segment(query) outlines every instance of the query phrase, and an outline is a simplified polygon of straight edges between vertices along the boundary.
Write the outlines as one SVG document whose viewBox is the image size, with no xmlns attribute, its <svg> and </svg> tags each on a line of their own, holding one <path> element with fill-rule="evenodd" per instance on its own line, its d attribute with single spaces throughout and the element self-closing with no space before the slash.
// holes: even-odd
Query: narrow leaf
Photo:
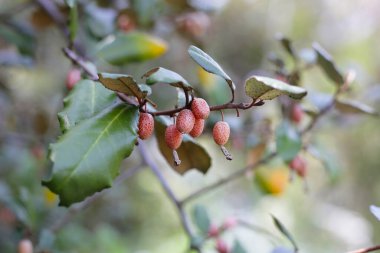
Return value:
<svg viewBox="0 0 380 253">
<path fill-rule="evenodd" d="M 236 89 L 235 85 L 232 81 L 230 77 L 228 76 L 217 62 L 206 53 L 200 49 L 192 45 L 192 46 L 189 47 L 188 52 L 192 59 L 198 64 L 206 71 L 219 76 L 225 79 L 229 86 L 234 90 Z"/>
<path fill-rule="evenodd" d="M 92 117 L 105 108 L 111 105 L 115 101 L 116 97 L 115 93 L 108 90 L 98 83 L 90 80 L 81 80 L 75 85 L 73 89 L 69 94 L 64 100 L 64 109 L 58 113 L 58 117 L 60 124 L 62 132 L 64 132 L 68 130 L 83 120 Z"/>
<path fill-rule="evenodd" d="M 123 93 L 130 96 L 134 96 L 140 99 L 144 98 L 149 95 L 151 92 L 151 88 L 145 85 L 138 85 L 136 81 L 134 80 L 132 76 L 120 74 L 100 73 L 99 74 L 99 81 L 107 88 L 114 91 Z"/>
<path fill-rule="evenodd" d="M 78 27 L 78 8 L 76 3 L 72 3 L 71 7 L 70 5 L 69 20 L 69 24 L 70 40 L 72 42 L 74 41 L 77 33 Z"/>
<path fill-rule="evenodd" d="M 181 174 L 185 173 L 191 169 L 196 169 L 202 173 L 206 173 L 211 166 L 211 159 L 209 155 L 205 149 L 196 142 L 193 138 L 188 135 L 183 135 L 183 140 L 181 146 L 176 150 L 182 163 L 178 166 L 175 166 L 173 162 L 173 157 L 172 150 L 167 147 L 164 136 L 166 127 L 171 123 L 163 117 L 155 117 L 155 131 L 159 148 L 164 157 L 170 165 L 174 170 Z"/>
<path fill-rule="evenodd" d="M 366 114 L 374 116 L 379 116 L 379 113 L 373 108 L 367 105 L 360 102 L 354 101 L 348 101 L 340 99 L 337 99 L 334 107 L 342 113 L 351 114 Z"/>
<path fill-rule="evenodd" d="M 139 113 L 137 107 L 121 104 L 117 104 L 107 108 L 97 115 L 88 119 L 82 121 L 59 138 L 58 142 L 50 146 L 50 159 L 53 163 L 52 175 L 50 179 L 42 183 L 50 189 L 50 190 L 60 196 L 60 205 L 69 206 L 74 203 L 79 202 L 99 191 L 111 186 L 114 179 L 119 173 L 119 168 L 122 160 L 130 155 L 135 145 L 137 138 L 137 124 Z"/>
<path fill-rule="evenodd" d="M 293 160 L 296 155 L 298 154 L 302 147 L 302 141 L 300 133 L 297 130 L 294 126 L 287 121 L 285 121 L 277 127 L 276 132 L 276 149 L 278 154 L 285 162 L 289 162 Z"/>
<path fill-rule="evenodd" d="M 304 97 L 308 92 L 303 88 L 291 85 L 279 80 L 261 76 L 251 76 L 246 80 L 245 87 L 245 91 L 248 96 L 254 99 L 270 100 L 275 98 L 281 95 L 287 95 L 294 99 L 300 99 Z"/>
<path fill-rule="evenodd" d="M 206 209 L 203 205 L 195 205 L 192 211 L 192 217 L 193 221 L 201 233 L 206 234 L 208 231 L 211 223 L 209 215 Z"/>
<path fill-rule="evenodd" d="M 151 85 L 158 83 L 166 83 L 172 85 L 172 86 L 181 88 L 187 90 L 192 90 L 192 88 L 188 81 L 183 78 L 182 76 L 175 72 L 161 67 L 157 67 L 157 68 L 152 69 L 143 75 L 146 79 L 146 84 Z"/>
<path fill-rule="evenodd" d="M 132 32 L 125 34 L 118 34 L 113 41 L 103 46 L 99 51 L 99 56 L 110 63 L 114 65 L 122 65 L 134 62 L 139 62 L 156 58 L 160 56 L 166 52 L 167 48 L 167 44 L 162 40 L 158 38 L 145 33 L 139 32 Z"/>
<path fill-rule="evenodd" d="M 332 80 L 337 86 L 343 85 L 344 81 L 343 75 L 340 72 L 335 65 L 331 56 L 328 52 L 317 43 L 313 43 L 313 48 L 317 55 L 317 62 L 318 64 L 322 69 L 331 81 Z"/>
<path fill-rule="evenodd" d="M 235 240 L 234 243 L 231 253 L 247 253 L 247 251 L 241 244 L 238 240 Z"/>
<path fill-rule="evenodd" d="M 277 38 L 287 53 L 295 59 L 297 59 L 297 56 L 294 49 L 292 45 L 292 41 L 288 38 L 284 37 L 282 34 L 278 34 L 280 35 L 277 35 Z"/>
<path fill-rule="evenodd" d="M 372 205 L 371 204 L 370 209 L 371 213 L 380 221 L 380 207 L 379 207 Z"/>
<path fill-rule="evenodd" d="M 293 245 L 295 253 L 296 252 L 298 252 L 298 247 L 293 237 L 283 224 L 278 220 L 275 216 L 271 215 L 274 223 L 277 228 L 290 242 Z"/>
</svg>

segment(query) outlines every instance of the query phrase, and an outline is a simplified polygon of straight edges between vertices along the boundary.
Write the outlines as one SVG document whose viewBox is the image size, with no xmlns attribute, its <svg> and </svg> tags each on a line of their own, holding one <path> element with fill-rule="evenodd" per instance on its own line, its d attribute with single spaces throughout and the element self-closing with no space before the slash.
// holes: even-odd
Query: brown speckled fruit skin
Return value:
<svg viewBox="0 0 380 253">
<path fill-rule="evenodd" d="M 154 119 L 152 115 L 148 113 L 140 113 L 140 115 L 138 125 L 138 134 L 140 139 L 144 140 L 148 138 L 152 135 L 154 128 Z"/>
<path fill-rule="evenodd" d="M 230 134 L 230 128 L 227 122 L 221 121 L 220 121 L 216 123 L 213 128 L 213 136 L 215 143 L 221 146 L 226 144 L 229 138 Z"/>
<path fill-rule="evenodd" d="M 175 150 L 179 148 L 182 142 L 182 134 L 178 131 L 176 126 L 174 124 L 169 126 L 168 126 L 165 131 L 165 141 L 168 147 L 171 149 Z"/>
<path fill-rule="evenodd" d="M 191 109 L 196 119 L 207 119 L 209 115 L 210 111 L 209 105 L 208 104 L 204 99 L 200 98 L 194 98 L 191 105 Z"/>
<path fill-rule="evenodd" d="M 191 110 L 187 109 L 184 109 L 179 112 L 179 113 L 176 120 L 176 126 L 179 132 L 184 133 L 188 133 L 193 129 L 195 121 L 195 119 L 194 115 Z"/>
<path fill-rule="evenodd" d="M 195 119 L 194 127 L 193 128 L 189 134 L 191 135 L 189 136 L 195 137 L 193 138 L 199 137 L 202 133 L 204 129 L 205 121 L 204 119 Z"/>
</svg>

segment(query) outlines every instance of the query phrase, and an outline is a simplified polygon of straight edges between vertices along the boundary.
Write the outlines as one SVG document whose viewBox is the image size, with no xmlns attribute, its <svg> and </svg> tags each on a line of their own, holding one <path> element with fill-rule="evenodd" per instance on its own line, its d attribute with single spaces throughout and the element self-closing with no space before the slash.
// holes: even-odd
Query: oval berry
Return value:
<svg viewBox="0 0 380 253">
<path fill-rule="evenodd" d="M 188 133 L 193 129 L 195 121 L 195 119 L 194 115 L 191 110 L 187 109 L 182 109 L 184 110 L 180 111 L 177 117 L 176 122 L 176 126 L 179 132 L 184 133 Z"/>
<path fill-rule="evenodd" d="M 210 111 L 210 109 L 208 104 L 205 99 L 199 98 L 194 98 L 191 105 L 191 109 L 195 117 L 195 118 L 202 119 L 207 119 L 209 115 Z"/>
<path fill-rule="evenodd" d="M 152 115 L 148 113 L 140 113 L 140 115 L 138 125 L 138 132 L 139 138 L 143 140 L 148 138 L 152 135 L 154 128 L 154 119 Z"/>
<path fill-rule="evenodd" d="M 177 127 L 173 124 L 173 125 L 168 126 L 165 131 L 165 141 L 168 147 L 173 150 L 178 149 L 181 144 L 182 140 L 182 134 L 178 131 Z"/>
<path fill-rule="evenodd" d="M 33 246 L 32 242 L 28 239 L 24 239 L 20 241 L 18 245 L 18 253 L 33 253 Z"/>
<path fill-rule="evenodd" d="M 68 71 L 66 78 L 66 86 L 68 90 L 70 90 L 74 87 L 77 82 L 81 80 L 81 71 L 78 69 L 75 68 Z"/>
<path fill-rule="evenodd" d="M 195 138 L 200 136 L 202 133 L 204 129 L 205 120 L 203 119 L 195 119 L 194 127 L 193 128 L 189 134 L 193 137 Z"/>
<path fill-rule="evenodd" d="M 302 157 L 298 156 L 297 156 L 290 162 L 289 167 L 293 170 L 301 177 L 305 177 L 306 175 L 307 170 L 307 166 L 306 162 Z"/>
<path fill-rule="evenodd" d="M 230 128 L 227 122 L 222 121 L 218 121 L 214 126 L 213 131 L 213 136 L 214 140 L 217 144 L 221 146 L 226 144 L 229 138 L 230 134 Z"/>
</svg>

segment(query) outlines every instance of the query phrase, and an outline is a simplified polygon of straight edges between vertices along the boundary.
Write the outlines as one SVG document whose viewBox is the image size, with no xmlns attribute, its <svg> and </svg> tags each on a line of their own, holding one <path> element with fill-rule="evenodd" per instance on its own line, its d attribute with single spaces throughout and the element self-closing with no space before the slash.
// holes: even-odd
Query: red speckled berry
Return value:
<svg viewBox="0 0 380 253">
<path fill-rule="evenodd" d="M 216 249 L 218 253 L 228 253 L 230 252 L 227 245 L 223 240 L 219 239 L 216 242 L 216 244 L 215 249 Z"/>
<path fill-rule="evenodd" d="M 209 115 L 210 111 L 209 105 L 208 104 L 204 99 L 200 98 L 194 98 L 191 105 L 191 109 L 195 117 L 195 118 L 202 119 L 207 119 Z"/>
<path fill-rule="evenodd" d="M 218 237 L 219 233 L 219 229 L 215 224 L 211 224 L 208 230 L 208 236 L 211 237 Z"/>
<path fill-rule="evenodd" d="M 300 123 L 303 117 L 304 112 L 303 111 L 300 105 L 299 104 L 295 104 L 292 108 L 291 113 L 291 120 L 296 123 Z"/>
<path fill-rule="evenodd" d="M 74 87 L 77 82 L 81 80 L 81 71 L 79 69 L 73 68 L 75 69 L 71 69 L 67 74 L 66 79 L 66 86 L 68 90 L 70 90 Z"/>
<path fill-rule="evenodd" d="M 222 121 L 218 121 L 214 126 L 213 131 L 213 136 L 214 140 L 217 144 L 221 146 L 226 144 L 229 138 L 230 134 L 230 128 L 227 122 Z"/>
<path fill-rule="evenodd" d="M 203 119 L 195 119 L 194 127 L 193 128 L 189 134 L 193 137 L 195 138 L 200 136 L 202 133 L 204 129 L 205 120 Z"/>
<path fill-rule="evenodd" d="M 180 111 L 177 117 L 176 122 L 176 126 L 179 132 L 184 133 L 188 133 L 193 129 L 195 121 L 195 119 L 194 115 L 191 110 L 187 109 L 182 109 L 184 110 Z"/>
<path fill-rule="evenodd" d="M 302 157 L 298 156 L 297 156 L 290 162 L 289 167 L 293 170 L 301 177 L 305 177 L 306 175 L 307 170 L 307 166 L 306 162 Z"/>
<path fill-rule="evenodd" d="M 181 145 L 182 139 L 182 134 L 178 131 L 176 126 L 174 124 L 167 127 L 165 133 L 165 141 L 167 145 L 170 149 L 176 150 Z"/>
<path fill-rule="evenodd" d="M 24 239 L 20 241 L 18 245 L 18 253 L 33 253 L 33 246 L 32 242 L 28 239 Z"/>
<path fill-rule="evenodd" d="M 143 140 L 148 138 L 152 135 L 154 128 L 154 119 L 152 115 L 148 113 L 140 113 L 139 121 L 138 126 L 138 132 L 139 138 Z"/>
</svg>

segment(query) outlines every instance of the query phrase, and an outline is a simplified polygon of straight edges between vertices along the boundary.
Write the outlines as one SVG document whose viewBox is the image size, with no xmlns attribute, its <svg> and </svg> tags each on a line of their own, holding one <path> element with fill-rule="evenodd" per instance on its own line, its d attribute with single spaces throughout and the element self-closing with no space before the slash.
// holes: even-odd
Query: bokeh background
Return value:
<svg viewBox="0 0 380 253">
<path fill-rule="evenodd" d="M 153 253 L 184 252 L 188 242 L 182 229 L 175 209 L 164 193 L 157 180 L 148 169 L 144 169 L 134 176 L 106 191 L 90 205 L 73 214 L 58 231 L 51 231 L 69 210 L 57 206 L 57 197 L 40 184 L 50 165 L 47 159 L 48 147 L 60 134 L 56 113 L 62 109 L 62 99 L 68 93 L 65 83 L 67 73 L 73 67 L 60 50 L 66 45 L 65 39 L 60 31 L 37 4 L 32 1 L 0 0 L 0 252 L 15 252 L 19 239 L 26 237 L 31 238 L 37 249 L 48 249 L 52 252 L 110 252 Z M 249 73 L 272 73 L 274 69 L 267 57 L 274 52 L 286 59 L 286 64 L 292 64 L 276 39 L 276 34 L 281 33 L 293 40 L 295 48 L 300 52 L 316 41 L 329 51 L 344 74 L 353 69 L 358 74 L 349 95 L 380 110 L 380 18 L 380 2 L 376 0 L 325 0 L 321 1 L 287 0 L 173 1 L 169 0 L 117 1 L 84 1 L 79 1 L 80 28 L 77 39 L 83 41 L 88 55 L 101 71 L 131 74 L 138 78 L 152 67 L 161 66 L 179 72 L 207 97 L 211 104 L 222 103 L 229 98 L 228 89 L 221 80 L 201 72 L 187 55 L 187 47 L 192 44 L 200 46 L 217 60 L 235 81 L 238 87 L 238 98 L 244 101 L 243 84 Z M 321 162 L 307 155 L 309 192 L 304 192 L 304 182 L 299 178 L 288 184 L 287 174 L 280 175 L 279 189 L 265 193 L 253 175 L 248 175 L 197 199 L 192 203 L 204 205 L 210 214 L 213 223 L 219 225 L 228 217 L 236 217 L 270 231 L 276 238 L 238 226 L 222 236 L 229 244 L 237 237 L 249 252 L 270 252 L 277 245 L 287 245 L 273 225 L 270 214 L 276 215 L 293 234 L 302 252 L 318 252 L 334 253 L 371 245 L 380 242 L 380 224 L 369 211 L 370 204 L 380 205 L 380 162 L 379 158 L 380 142 L 379 119 L 367 116 L 342 116 L 333 111 L 314 129 L 314 138 L 331 162 L 329 172 Z M 277 102 L 269 102 L 264 106 L 242 113 L 242 120 L 236 120 L 233 112 L 226 117 L 234 129 L 229 147 L 236 159 L 228 163 L 207 134 L 199 140 L 207 148 L 213 160 L 213 166 L 205 176 L 193 170 L 183 176 L 172 170 L 158 152 L 154 138 L 148 141 L 149 150 L 178 196 L 182 197 L 245 166 L 249 159 L 250 149 L 243 141 L 248 134 L 241 130 L 248 115 L 258 122 L 270 121 L 274 126 L 279 120 L 280 114 Z M 168 45 L 166 53 L 157 59 L 113 67 L 96 55 L 96 48 L 106 37 L 118 32 L 118 12 L 132 6 L 138 15 L 138 28 L 163 39 Z M 321 74 L 320 68 L 312 68 L 303 75 L 303 82 L 310 93 L 305 103 L 311 99 L 323 100 L 323 94 L 333 92 L 333 84 Z M 154 88 L 153 98 L 163 108 L 170 108 L 175 101 L 166 98 L 173 92 L 169 88 Z M 133 168 L 140 163 L 139 153 L 135 153 L 122 164 L 122 170 Z M 193 26 L 183 25 L 188 13 L 196 14 Z M 278 160 L 265 166 L 285 171 L 286 167 Z M 205 252 L 214 252 L 212 241 L 205 246 Z"/>
</svg>

